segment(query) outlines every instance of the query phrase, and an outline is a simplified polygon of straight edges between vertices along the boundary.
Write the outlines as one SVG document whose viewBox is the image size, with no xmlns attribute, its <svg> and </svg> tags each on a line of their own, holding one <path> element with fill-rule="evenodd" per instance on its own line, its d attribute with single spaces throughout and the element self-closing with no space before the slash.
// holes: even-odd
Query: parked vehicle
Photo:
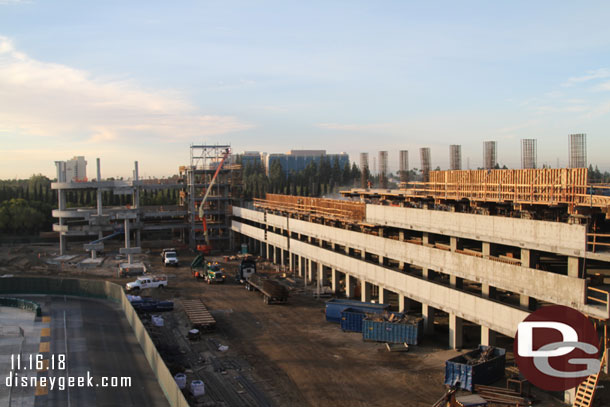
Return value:
<svg viewBox="0 0 610 407">
<path fill-rule="evenodd" d="M 245 284 L 246 289 L 250 291 L 256 290 L 262 293 L 265 304 L 282 303 L 286 303 L 289 295 L 288 289 L 283 285 L 276 281 L 264 277 L 258 274 L 251 274 Z"/>
<path fill-rule="evenodd" d="M 161 255 L 162 261 L 165 267 L 166 266 L 179 266 L 179 260 L 177 254 L 177 252 L 175 248 L 167 248 L 162 250 Z"/>
<path fill-rule="evenodd" d="M 248 256 L 243 259 L 237 272 L 236 279 L 238 282 L 243 283 L 253 274 L 256 273 L 256 263 L 253 257 Z"/>
<path fill-rule="evenodd" d="M 217 283 L 224 283 L 226 276 L 222 268 L 216 263 L 212 264 L 208 262 L 207 272 L 205 278 L 208 284 Z"/>
<path fill-rule="evenodd" d="M 166 286 L 168 282 L 166 276 L 140 276 L 134 281 L 126 284 L 126 290 L 131 291 L 143 289 L 148 288 L 162 288 Z"/>
</svg>

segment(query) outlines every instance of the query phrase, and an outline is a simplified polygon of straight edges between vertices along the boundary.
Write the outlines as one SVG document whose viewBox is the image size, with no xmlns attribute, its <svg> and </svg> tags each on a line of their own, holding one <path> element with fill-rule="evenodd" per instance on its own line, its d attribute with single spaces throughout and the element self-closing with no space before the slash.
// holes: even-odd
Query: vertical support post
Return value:
<svg viewBox="0 0 610 407">
<path fill-rule="evenodd" d="M 338 292 L 339 282 L 339 278 L 338 274 L 339 274 L 335 268 L 332 268 L 331 271 L 331 284 L 333 293 L 337 293 Z"/>
<path fill-rule="evenodd" d="M 367 280 L 361 279 L 361 301 L 364 302 L 370 302 L 371 300 L 371 284 L 366 282 L 366 281 Z"/>
<path fill-rule="evenodd" d="M 380 286 L 378 286 L 378 302 L 381 304 L 385 304 L 387 300 L 387 296 L 388 292 L 384 287 Z"/>
<path fill-rule="evenodd" d="M 451 313 L 449 315 L 449 347 L 453 349 L 458 349 L 462 348 L 463 344 L 463 320 L 455 314 Z"/>
<path fill-rule="evenodd" d="M 313 280 L 313 263 L 311 259 L 308 259 L 308 264 L 306 281 L 307 283 L 311 283 Z"/>
<path fill-rule="evenodd" d="M 483 345 L 490 346 L 494 346 L 496 341 L 496 332 L 487 327 L 483 326 L 481 326 L 481 344 Z"/>
<path fill-rule="evenodd" d="M 354 289 L 352 279 L 353 279 L 349 274 L 345 273 L 345 287 L 346 297 L 349 298 L 353 298 L 354 296 Z"/>
<path fill-rule="evenodd" d="M 428 305 L 422 303 L 422 313 L 424 320 L 424 333 L 427 334 L 433 334 L 434 332 L 434 326 L 435 308 Z"/>
</svg>

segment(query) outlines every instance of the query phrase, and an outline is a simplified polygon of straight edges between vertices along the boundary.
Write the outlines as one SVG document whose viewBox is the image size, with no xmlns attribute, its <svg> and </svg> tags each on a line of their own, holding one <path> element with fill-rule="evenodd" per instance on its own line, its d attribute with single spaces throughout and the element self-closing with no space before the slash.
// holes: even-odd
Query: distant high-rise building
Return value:
<svg viewBox="0 0 610 407">
<path fill-rule="evenodd" d="M 409 169 L 408 158 L 408 150 L 400 150 L 399 153 L 399 172 L 400 182 L 406 184 L 408 181 L 408 173 Z"/>
<path fill-rule="evenodd" d="M 73 158 L 66 161 L 66 181 L 82 181 L 87 179 L 87 175 L 86 170 L 87 162 L 84 156 L 74 156 Z"/>
<path fill-rule="evenodd" d="M 388 156 L 388 152 L 386 151 L 379 151 L 379 180 L 380 188 L 386 189 L 388 186 L 387 174 Z"/>
<path fill-rule="evenodd" d="M 430 148 L 426 147 L 420 149 L 420 162 L 423 182 L 429 182 L 429 175 L 431 168 L 431 157 Z"/>
</svg>

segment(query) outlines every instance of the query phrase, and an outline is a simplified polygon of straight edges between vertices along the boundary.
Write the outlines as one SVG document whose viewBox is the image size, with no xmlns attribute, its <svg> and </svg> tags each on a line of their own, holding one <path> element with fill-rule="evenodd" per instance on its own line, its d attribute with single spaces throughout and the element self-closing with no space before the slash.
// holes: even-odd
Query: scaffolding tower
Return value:
<svg viewBox="0 0 610 407">
<path fill-rule="evenodd" d="M 451 145 L 449 146 L 450 150 L 450 170 L 461 170 L 462 168 L 461 145 Z"/>
<path fill-rule="evenodd" d="M 521 139 L 521 169 L 535 169 L 537 165 L 537 143 L 536 139 Z"/>
<path fill-rule="evenodd" d="M 379 151 L 379 179 L 380 187 L 384 189 L 387 189 L 388 185 L 387 173 L 388 157 L 388 152 L 386 151 Z"/>
<path fill-rule="evenodd" d="M 421 169 L 423 180 L 423 182 L 428 182 L 429 180 L 429 176 L 431 168 L 431 159 L 430 148 L 426 147 L 422 147 L 424 148 L 420 148 L 420 153 Z"/>
<path fill-rule="evenodd" d="M 492 169 L 496 168 L 497 164 L 497 145 L 496 141 L 485 141 L 483 147 L 483 159 L 484 169 Z"/>
<path fill-rule="evenodd" d="M 571 134 L 569 137 L 570 143 L 570 147 L 569 168 L 587 168 L 586 139 L 586 134 Z"/>
<path fill-rule="evenodd" d="M 190 145 L 190 165 L 180 167 L 180 172 L 185 181 L 186 188 L 181 197 L 187 206 L 189 227 L 189 247 L 195 251 L 197 245 L 206 245 L 202 221 L 199 217 L 199 207 L 214 175 L 226 151 L 230 149 L 230 145 Z M 222 167 L 204 205 L 204 211 L 206 220 L 209 243 L 215 252 L 233 250 L 233 242 L 231 228 L 231 219 L 233 200 L 241 198 L 241 165 L 233 163 L 233 156 L 229 156 Z"/>
</svg>

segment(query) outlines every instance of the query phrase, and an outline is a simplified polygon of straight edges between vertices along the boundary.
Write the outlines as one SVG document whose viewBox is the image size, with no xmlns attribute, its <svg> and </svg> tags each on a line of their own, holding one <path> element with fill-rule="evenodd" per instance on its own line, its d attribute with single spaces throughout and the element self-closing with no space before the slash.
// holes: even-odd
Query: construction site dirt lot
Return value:
<svg viewBox="0 0 610 407">
<path fill-rule="evenodd" d="M 163 267 L 157 250 L 137 257 L 156 273 L 165 273 L 169 278 L 168 288 L 146 290 L 140 294 L 162 299 L 176 300 L 176 307 L 167 318 L 177 325 L 175 330 L 181 334 L 189 329 L 187 320 L 177 300 L 201 298 L 217 321 L 216 330 L 206 334 L 192 347 L 205 359 L 202 364 L 210 363 L 208 356 L 215 351 L 204 347 L 210 341 L 228 346 L 229 351 L 214 355 L 220 358 L 237 360 L 242 367 L 247 367 L 249 380 L 263 393 L 272 405 L 283 406 L 400 406 L 429 407 L 444 394 L 444 361 L 461 353 L 447 348 L 446 332 L 425 339 L 421 346 L 411 346 L 407 353 L 388 352 L 383 343 L 364 342 L 360 334 L 343 332 L 337 324 L 325 322 L 324 299 L 316 299 L 309 290 L 293 291 L 286 305 L 266 305 L 260 293 L 248 291 L 233 279 L 239 260 L 226 261 L 225 257 L 213 257 L 208 260 L 218 261 L 227 275 L 227 283 L 207 285 L 204 281 L 194 279 L 188 266 L 195 255 L 185 250 L 180 253 L 180 267 L 172 268 Z M 57 247 L 23 248 L 0 248 L 0 259 L 24 258 L 16 268 L 6 261 L 0 264 L 0 274 L 62 276 L 71 276 L 83 278 L 104 278 L 123 285 L 134 278 L 117 279 L 115 258 L 111 256 L 101 266 L 93 268 L 79 268 L 73 265 L 49 265 L 43 261 Z M 564 404 L 546 394 L 539 406 L 560 406 Z M 601 406 L 610 400 L 602 396 L 597 402 Z M 600 384 L 610 387 L 606 376 Z M 224 405 L 210 402 L 202 405 Z"/>
</svg>

